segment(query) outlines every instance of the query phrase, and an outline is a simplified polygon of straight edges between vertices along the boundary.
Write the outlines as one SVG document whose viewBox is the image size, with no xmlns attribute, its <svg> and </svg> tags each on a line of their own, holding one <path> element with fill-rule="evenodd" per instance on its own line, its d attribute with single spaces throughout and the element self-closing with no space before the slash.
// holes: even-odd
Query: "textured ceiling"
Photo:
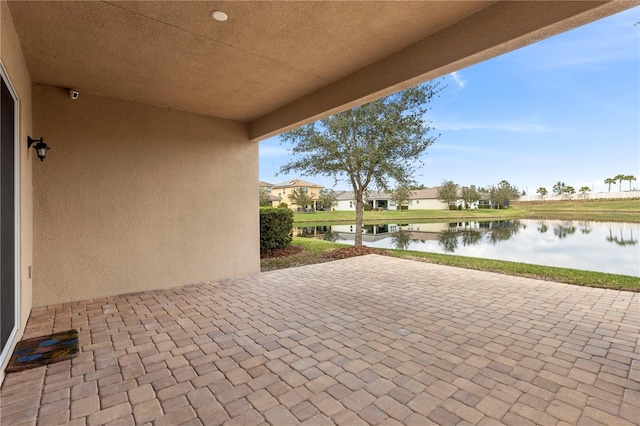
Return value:
<svg viewBox="0 0 640 426">
<path fill-rule="evenodd" d="M 633 2 L 623 2 L 615 7 L 607 6 L 607 2 L 590 2 L 387 1 L 289 1 L 275 2 L 253 1 L 216 2 L 204 1 L 70 1 L 18 2 L 10 1 L 9 5 L 33 82 L 235 120 L 253 123 L 256 139 L 337 109 L 344 108 L 434 76 L 452 64 L 470 64 L 579 24 L 631 6 Z M 222 10 L 230 16 L 227 22 L 216 22 L 210 17 L 213 10 Z M 569 24 L 568 19 L 597 9 L 601 10 Z M 517 43 L 507 44 L 528 34 L 529 38 Z"/>
</svg>

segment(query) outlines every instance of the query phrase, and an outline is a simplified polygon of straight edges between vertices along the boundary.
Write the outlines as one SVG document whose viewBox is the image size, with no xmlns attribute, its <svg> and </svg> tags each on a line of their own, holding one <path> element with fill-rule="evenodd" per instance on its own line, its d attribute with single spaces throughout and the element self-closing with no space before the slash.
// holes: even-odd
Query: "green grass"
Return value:
<svg viewBox="0 0 640 426">
<path fill-rule="evenodd" d="M 324 257 L 324 253 L 329 249 L 346 247 L 343 245 L 315 239 L 294 237 L 293 245 L 304 248 L 302 252 L 291 256 L 275 258 L 261 259 L 261 271 L 267 271 L 294 267 L 325 262 L 331 260 Z"/>
<path fill-rule="evenodd" d="M 392 256 L 417 260 L 449 266 L 501 273 L 509 275 L 526 277 L 582 286 L 633 291 L 640 291 L 640 278 L 630 276 L 572 269 L 529 264 L 525 263 L 486 259 L 411 251 L 403 251 L 389 250 Z"/>
<path fill-rule="evenodd" d="M 527 213 L 527 210 L 515 208 L 496 210 L 498 209 L 457 210 L 406 210 L 401 212 L 395 211 L 364 211 L 364 223 L 373 223 L 396 222 L 407 223 L 419 221 L 441 221 L 465 219 L 507 219 L 521 216 Z M 324 224 L 336 222 L 355 222 L 355 211 L 338 211 L 326 212 L 319 211 L 311 213 L 294 213 L 294 223 L 317 224 Z"/>
<path fill-rule="evenodd" d="M 515 204 L 519 207 L 533 212 L 540 211 L 623 211 L 640 213 L 640 200 L 636 199 L 634 200 L 615 200 L 605 201 L 599 200 L 571 201 L 567 201 L 551 203 L 524 202 Z"/>
<path fill-rule="evenodd" d="M 546 266 L 515 262 L 450 255 L 438 254 L 413 251 L 387 250 L 392 256 L 402 258 L 456 267 L 501 273 L 508 275 L 519 276 L 584 286 L 632 291 L 640 291 L 640 278 L 622 275 Z M 296 255 L 288 257 L 262 260 L 263 271 L 299 266 L 329 261 L 324 256 L 325 251 L 337 248 L 345 247 L 345 245 L 314 239 L 295 237 L 292 244 L 303 248 L 304 251 Z"/>
<path fill-rule="evenodd" d="M 634 200 L 618 200 L 602 201 L 598 200 L 594 201 L 589 200 L 583 201 L 568 201 L 549 203 L 530 202 L 522 203 L 516 203 L 515 206 L 520 209 L 524 209 L 528 211 L 527 217 L 534 218 L 562 219 L 573 220 L 614 221 L 640 222 L 640 200 L 636 199 Z"/>
</svg>

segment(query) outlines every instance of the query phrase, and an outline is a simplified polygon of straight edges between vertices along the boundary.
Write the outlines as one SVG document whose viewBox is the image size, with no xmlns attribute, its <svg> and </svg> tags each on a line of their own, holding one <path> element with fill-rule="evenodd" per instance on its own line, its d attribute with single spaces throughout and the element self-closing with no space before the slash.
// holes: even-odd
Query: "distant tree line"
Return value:
<svg viewBox="0 0 640 426">
<path fill-rule="evenodd" d="M 631 189 L 632 181 L 636 181 L 636 177 L 632 175 L 627 175 L 619 174 L 615 176 L 614 177 L 605 179 L 603 183 L 608 184 L 608 190 L 610 193 L 611 189 L 611 185 L 614 184 L 619 183 L 619 192 L 622 192 L 622 188 L 621 190 L 623 180 L 624 181 L 629 181 L 629 191 L 631 191 Z"/>
<path fill-rule="evenodd" d="M 608 191 L 611 192 L 611 185 L 614 184 L 619 183 L 619 192 L 622 192 L 622 181 L 629 181 L 629 191 L 631 191 L 632 182 L 636 180 L 636 177 L 632 175 L 627 175 L 619 174 L 613 177 L 604 179 L 604 183 L 608 185 Z M 572 186 L 568 185 L 565 182 L 559 181 L 551 187 L 554 195 L 572 195 L 576 193 L 576 189 Z M 577 191 L 586 199 L 586 194 L 592 190 L 589 186 L 581 186 Z M 546 187 L 539 187 L 535 192 L 543 198 L 549 193 Z"/>
<path fill-rule="evenodd" d="M 456 208 L 454 204 L 456 200 L 464 200 L 464 208 L 469 208 L 474 203 L 483 200 L 488 201 L 491 208 L 508 206 L 509 202 L 519 198 L 521 194 L 518 188 L 507 181 L 503 180 L 496 185 L 489 185 L 482 187 L 475 187 L 477 185 L 461 186 L 450 180 L 444 180 L 437 193 L 437 197 L 451 208 Z"/>
</svg>

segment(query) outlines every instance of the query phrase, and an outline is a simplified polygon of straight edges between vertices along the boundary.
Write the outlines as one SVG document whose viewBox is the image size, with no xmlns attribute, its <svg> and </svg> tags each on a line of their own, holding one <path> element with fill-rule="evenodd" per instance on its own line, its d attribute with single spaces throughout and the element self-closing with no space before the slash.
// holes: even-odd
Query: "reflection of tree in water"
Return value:
<svg viewBox="0 0 640 426">
<path fill-rule="evenodd" d="M 449 253 L 453 253 L 457 249 L 458 243 L 457 233 L 450 228 L 446 231 L 443 231 L 440 235 L 438 241 L 439 244 L 442 248 L 444 252 Z"/>
<path fill-rule="evenodd" d="M 519 221 L 497 221 L 491 222 L 491 228 L 488 234 L 488 239 L 494 246 L 499 242 L 508 240 L 513 236 L 520 232 L 522 225 Z"/>
<path fill-rule="evenodd" d="M 635 245 L 638 243 L 638 240 L 634 240 L 633 234 L 633 230 L 630 230 L 630 239 L 626 240 L 624 237 L 622 232 L 623 232 L 622 228 L 620 228 L 620 238 L 617 237 L 619 236 L 613 236 L 612 234 L 612 230 L 610 227 L 609 232 L 609 237 L 606 237 L 606 241 L 614 243 L 620 246 Z"/>
<path fill-rule="evenodd" d="M 538 222 L 538 226 L 539 225 L 537 228 L 538 232 L 542 233 L 546 233 L 548 230 L 548 225 L 547 225 L 545 220 L 542 220 Z"/>
<path fill-rule="evenodd" d="M 523 226 L 519 221 L 507 221 L 480 222 L 480 230 L 471 229 L 467 229 L 467 223 L 464 227 L 465 229 L 461 231 L 457 231 L 457 224 L 453 223 L 449 226 L 448 230 L 441 233 L 438 241 L 444 252 L 453 253 L 457 248 L 459 243 L 458 236 L 464 246 L 470 246 L 479 244 L 483 240 L 485 233 L 487 236 L 487 240 L 494 245 L 501 241 L 505 241 L 518 233 Z"/>
<path fill-rule="evenodd" d="M 469 246 L 476 245 L 482 240 L 483 234 L 480 232 L 476 230 L 467 230 L 469 231 L 464 231 L 462 234 L 462 242 L 464 246 Z"/>
<path fill-rule="evenodd" d="M 555 225 L 553 231 L 555 236 L 556 236 L 560 239 L 566 238 L 569 235 L 571 235 L 575 233 L 577 229 L 571 222 L 566 222 L 564 223 L 559 225 Z"/>
<path fill-rule="evenodd" d="M 394 247 L 398 250 L 406 250 L 411 242 L 413 241 L 410 237 L 409 232 L 402 230 L 397 231 L 391 234 L 391 241 Z"/>
<path fill-rule="evenodd" d="M 335 242 L 339 239 L 339 235 L 337 233 L 330 230 L 323 234 L 322 238 L 326 241 Z"/>
<path fill-rule="evenodd" d="M 580 222 L 580 230 L 582 234 L 589 234 L 593 231 L 592 230 L 590 227 L 590 222 L 586 221 L 582 221 L 584 222 Z"/>
</svg>

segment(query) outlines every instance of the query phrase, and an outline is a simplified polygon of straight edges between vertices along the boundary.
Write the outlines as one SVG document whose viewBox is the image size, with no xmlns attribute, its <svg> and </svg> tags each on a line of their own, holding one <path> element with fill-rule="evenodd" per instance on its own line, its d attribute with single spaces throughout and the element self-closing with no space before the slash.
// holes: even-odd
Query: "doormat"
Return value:
<svg viewBox="0 0 640 426">
<path fill-rule="evenodd" d="M 73 358 L 77 355 L 79 348 L 78 332 L 74 329 L 39 337 L 27 339 L 18 342 L 7 367 L 5 372 L 16 372 L 49 364 Z"/>
</svg>

